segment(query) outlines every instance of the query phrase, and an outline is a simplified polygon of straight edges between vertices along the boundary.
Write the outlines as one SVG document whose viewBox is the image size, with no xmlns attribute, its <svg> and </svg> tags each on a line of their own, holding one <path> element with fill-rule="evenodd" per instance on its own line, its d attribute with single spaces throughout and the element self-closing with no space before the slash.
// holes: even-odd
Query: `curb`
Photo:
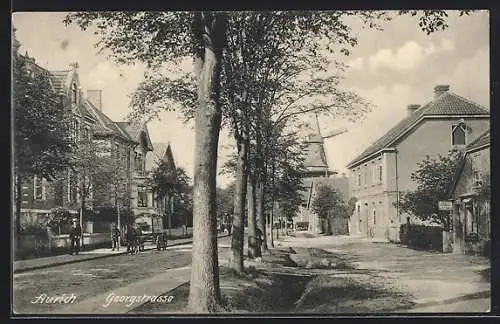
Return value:
<svg viewBox="0 0 500 324">
<path fill-rule="evenodd" d="M 26 267 L 19 269 L 14 270 L 12 274 L 17 274 L 31 271 L 49 268 L 57 266 L 70 264 L 82 262 L 91 260 L 95 260 L 110 257 L 121 255 L 125 255 L 129 253 L 125 250 L 124 252 L 109 254 L 104 254 L 82 259 L 78 259 L 41 265 L 38 266 Z M 190 240 L 190 241 L 175 243 L 167 246 L 169 247 L 173 246 L 177 246 L 190 244 L 194 241 Z M 156 247 L 149 247 L 144 249 L 144 251 L 150 251 L 156 249 Z M 218 238 L 229 236 L 228 234 L 223 236 L 219 236 Z"/>
</svg>

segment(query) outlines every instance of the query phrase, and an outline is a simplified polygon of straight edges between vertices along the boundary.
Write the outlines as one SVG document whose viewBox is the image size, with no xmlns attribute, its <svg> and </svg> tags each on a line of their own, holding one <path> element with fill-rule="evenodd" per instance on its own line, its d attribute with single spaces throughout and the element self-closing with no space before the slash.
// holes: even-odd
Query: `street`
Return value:
<svg viewBox="0 0 500 324">
<path fill-rule="evenodd" d="M 279 249 L 290 247 L 296 252 L 292 259 L 297 260 L 297 255 L 302 255 L 312 250 L 319 251 L 353 265 L 351 269 L 309 270 L 310 285 L 320 284 L 323 294 L 334 294 L 335 302 L 327 301 L 311 303 L 311 298 L 316 300 L 311 291 L 296 292 L 302 302 L 286 309 L 287 313 L 311 312 L 330 313 L 375 312 L 383 311 L 398 312 L 485 312 L 490 306 L 489 262 L 486 258 L 417 251 L 393 244 L 372 242 L 361 238 L 325 236 L 313 238 L 286 237 L 275 243 Z M 189 281 L 191 252 L 191 245 L 170 246 L 167 251 L 148 251 L 135 255 L 119 255 L 27 272 L 14 275 L 14 308 L 17 313 L 112 313 L 132 313 L 172 312 L 172 309 L 161 309 L 169 306 L 156 305 L 154 311 L 138 302 L 108 305 L 110 296 L 134 295 L 167 296 L 169 292 Z M 70 304 L 40 302 L 42 293 L 48 296 L 76 295 L 76 301 Z M 336 289 L 344 285 L 362 291 L 381 291 L 363 299 L 353 293 L 328 291 L 330 285 Z M 220 266 L 224 265 L 231 237 L 219 238 L 219 254 Z M 298 266 L 282 268 L 296 275 L 304 271 Z M 247 261 L 246 266 L 263 267 L 257 263 Z M 221 283 L 224 295 L 227 285 L 223 276 Z M 180 298 L 181 294 L 174 291 L 170 298 Z M 280 287 L 282 294 L 288 294 L 287 287 Z"/>
<path fill-rule="evenodd" d="M 191 256 L 190 244 L 168 247 L 166 251 L 159 251 L 155 250 L 142 252 L 136 255 L 119 255 L 93 260 L 84 261 L 76 263 L 51 267 L 46 269 L 31 271 L 14 275 L 13 282 L 13 292 L 14 312 L 19 313 L 44 313 L 57 311 L 70 305 L 59 303 L 32 303 L 36 298 L 44 293 L 50 296 L 59 296 L 63 294 L 75 294 L 78 302 L 97 295 L 146 279 L 163 272 L 168 269 L 183 267 L 190 264 Z M 227 243 L 229 238 L 221 238 L 220 244 Z M 139 294 L 142 292 L 133 292 Z"/>
</svg>

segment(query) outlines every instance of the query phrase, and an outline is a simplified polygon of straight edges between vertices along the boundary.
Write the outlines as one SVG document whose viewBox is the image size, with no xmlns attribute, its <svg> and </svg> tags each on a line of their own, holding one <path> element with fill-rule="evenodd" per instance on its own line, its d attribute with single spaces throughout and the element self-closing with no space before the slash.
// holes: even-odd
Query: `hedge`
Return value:
<svg viewBox="0 0 500 324">
<path fill-rule="evenodd" d="M 443 228 L 436 226 L 431 226 L 412 224 L 402 224 L 400 230 L 400 238 L 401 244 L 407 245 L 409 247 L 417 249 L 431 250 L 442 251 L 443 247 Z"/>
</svg>

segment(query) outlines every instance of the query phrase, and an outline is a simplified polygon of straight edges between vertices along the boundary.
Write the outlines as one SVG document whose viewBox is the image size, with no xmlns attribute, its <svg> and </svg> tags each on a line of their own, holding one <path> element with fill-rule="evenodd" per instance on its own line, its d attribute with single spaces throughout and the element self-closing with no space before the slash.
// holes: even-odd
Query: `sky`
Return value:
<svg viewBox="0 0 500 324">
<path fill-rule="evenodd" d="M 369 145 L 407 115 L 407 105 L 412 104 L 424 104 L 432 100 L 434 86 L 440 84 L 450 85 L 451 91 L 489 108 L 489 11 L 479 11 L 470 16 L 459 17 L 455 12 L 450 12 L 447 30 L 428 35 L 419 29 L 417 17 L 401 16 L 383 25 L 383 31 L 360 28 L 356 22 L 352 23 L 353 32 L 358 37 L 358 43 L 349 56 L 341 59 L 350 66 L 345 73 L 341 88 L 357 93 L 371 103 L 371 110 L 364 118 L 352 123 L 342 119 L 334 120 L 319 117 L 321 133 L 325 134 L 339 127 L 347 127 L 347 132 L 325 140 L 325 149 L 330 168 L 347 173 L 346 165 Z M 62 22 L 65 14 L 60 12 L 29 12 L 13 14 L 13 25 L 16 30 L 16 36 L 21 44 L 20 53 L 27 53 L 40 65 L 50 70 L 67 70 L 72 62 L 79 62 L 79 74 L 83 89 L 103 89 L 103 111 L 113 120 L 122 121 L 130 111 L 129 97 L 143 77 L 143 66 L 119 66 L 109 62 L 105 56 L 98 54 L 94 46 L 96 39 L 92 33 L 81 31 L 77 26 L 65 26 Z M 177 165 L 185 168 L 189 175 L 193 175 L 194 143 L 194 133 L 193 124 L 182 124 L 179 112 L 163 112 L 159 119 L 149 122 L 148 128 L 153 142 L 170 142 Z M 219 167 L 232 151 L 233 141 L 227 131 L 223 130 L 220 138 Z M 230 176 L 219 175 L 218 186 L 225 187 L 231 180 Z"/>
</svg>

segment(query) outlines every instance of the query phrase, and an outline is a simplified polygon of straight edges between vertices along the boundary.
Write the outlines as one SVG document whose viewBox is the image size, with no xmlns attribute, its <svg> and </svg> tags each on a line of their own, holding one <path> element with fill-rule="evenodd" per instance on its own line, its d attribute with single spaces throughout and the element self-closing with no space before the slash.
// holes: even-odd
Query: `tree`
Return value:
<svg viewBox="0 0 500 324">
<path fill-rule="evenodd" d="M 197 63 L 196 75 L 197 85 L 196 96 L 184 96 L 180 94 L 191 94 L 189 84 L 185 82 L 164 77 L 159 87 L 141 93 L 141 97 L 150 99 L 142 101 L 145 105 L 134 106 L 138 115 L 157 112 L 154 99 L 164 97 L 165 92 L 184 103 L 198 101 L 187 110 L 195 119 L 196 143 L 193 201 L 194 225 L 193 264 L 190 288 L 189 306 L 193 311 L 215 311 L 220 300 L 220 292 L 218 279 L 217 242 L 214 234 L 216 224 L 215 209 L 215 177 L 218 137 L 222 118 L 221 89 L 221 72 L 224 64 L 223 49 L 227 44 L 227 37 L 231 32 L 244 33 L 246 29 L 233 26 L 226 13 L 213 12 L 92 12 L 71 14 L 67 16 L 66 23 L 76 22 L 80 27 L 85 29 L 92 25 L 96 28 L 95 32 L 100 38 L 98 46 L 101 50 L 106 49 L 111 50 L 111 57 L 121 63 L 143 62 L 152 70 L 161 66 L 165 62 L 171 64 L 179 61 L 183 57 L 193 55 Z M 265 14 L 271 20 L 263 22 L 258 16 L 246 13 L 231 14 L 231 17 L 237 16 L 251 22 L 253 17 L 258 18 L 256 24 L 265 27 L 271 21 L 285 33 L 269 33 L 269 40 L 288 41 L 301 50 L 300 44 L 307 45 L 312 34 L 321 35 L 332 42 L 338 39 L 338 43 L 351 45 L 357 42 L 351 35 L 349 26 L 342 22 L 341 17 L 358 15 L 370 20 L 383 19 L 387 16 L 385 12 L 345 12 L 341 11 L 329 12 L 307 12 L 285 11 L 279 12 L 260 13 L 262 18 Z M 256 48 L 246 48 L 245 53 L 250 53 L 270 47 L 268 42 L 264 41 Z M 168 90 L 176 82 L 180 87 Z M 317 51 L 318 47 L 312 46 L 311 51 Z M 370 27 L 377 25 L 371 21 Z M 349 51 L 343 47 L 342 52 Z"/>
<path fill-rule="evenodd" d="M 438 201 L 448 200 L 449 190 L 456 170 L 462 158 L 462 153 L 459 151 L 450 151 L 447 156 L 439 155 L 437 159 L 432 159 L 428 156 L 417 164 L 417 170 L 411 174 L 411 180 L 416 182 L 417 188 L 415 191 L 411 191 L 401 194 L 399 202 L 399 207 L 402 212 L 414 215 L 423 220 L 427 220 L 432 221 L 444 226 L 445 230 L 450 227 L 449 211 L 438 211 Z"/>
<path fill-rule="evenodd" d="M 98 157 L 99 162 L 96 164 L 96 168 L 92 182 L 93 191 L 96 199 L 94 199 L 96 207 L 112 207 L 116 210 L 117 223 L 120 229 L 121 225 L 121 211 L 127 206 L 129 206 L 129 188 L 130 182 L 125 160 L 115 155 L 115 152 L 111 152 L 101 152 Z M 127 220 L 130 226 L 130 219 Z"/>
<path fill-rule="evenodd" d="M 76 173 L 77 181 L 72 185 L 76 189 L 80 199 L 80 222 L 83 222 L 83 215 L 87 213 L 88 205 L 88 201 L 92 198 L 93 190 L 93 182 L 96 181 L 98 173 L 102 168 L 102 160 L 100 155 L 104 153 L 104 149 L 100 143 L 95 142 L 88 138 L 81 138 L 75 147 L 73 152 L 70 156 L 71 162 L 71 170 Z"/>
<path fill-rule="evenodd" d="M 222 50 L 225 45 L 227 25 L 227 14 L 221 12 L 84 12 L 67 15 L 65 22 L 69 24 L 74 22 L 84 29 L 92 25 L 96 28 L 96 34 L 100 37 L 99 48 L 111 51 L 111 57 L 121 63 L 143 62 L 150 68 L 158 68 L 165 62 L 173 63 L 186 56 L 191 56 L 195 59 L 197 87 L 197 107 L 194 114 L 196 139 L 193 196 L 193 255 L 188 308 L 196 312 L 211 312 L 216 310 L 221 299 L 218 272 L 215 197 L 216 193 L 216 173 L 218 138 L 221 125 L 220 78 Z"/>
<path fill-rule="evenodd" d="M 333 218 L 349 218 L 349 208 L 342 198 L 342 196 L 332 187 L 328 185 L 322 185 L 317 188 L 316 198 L 315 196 L 311 206 L 313 211 L 323 220 L 329 224 Z M 327 234 L 331 235 L 331 229 L 329 225 L 328 227 Z"/>
<path fill-rule="evenodd" d="M 192 207 L 187 202 L 190 189 L 189 183 L 190 179 L 183 168 L 171 169 L 170 165 L 165 161 L 161 161 L 153 171 L 149 184 L 152 188 L 156 199 L 161 199 L 168 202 L 165 206 L 170 206 L 173 210 L 166 211 L 169 215 L 169 229 L 172 225 L 172 222 L 179 224 L 184 224 L 187 226 L 188 221 L 187 220 L 189 211 Z M 174 209 L 173 206 L 177 206 Z"/>
<path fill-rule="evenodd" d="M 50 83 L 48 72 L 28 63 L 28 58 L 20 56 L 17 51 L 13 51 L 12 62 L 13 88 L 14 142 L 14 165 L 16 206 L 15 211 L 15 232 L 19 233 L 21 226 L 22 183 L 36 175 L 51 182 L 59 172 L 64 170 L 70 165 L 69 154 L 72 150 L 66 112 L 59 97 L 53 89 Z M 17 234 L 17 240 L 21 237 Z"/>
</svg>

